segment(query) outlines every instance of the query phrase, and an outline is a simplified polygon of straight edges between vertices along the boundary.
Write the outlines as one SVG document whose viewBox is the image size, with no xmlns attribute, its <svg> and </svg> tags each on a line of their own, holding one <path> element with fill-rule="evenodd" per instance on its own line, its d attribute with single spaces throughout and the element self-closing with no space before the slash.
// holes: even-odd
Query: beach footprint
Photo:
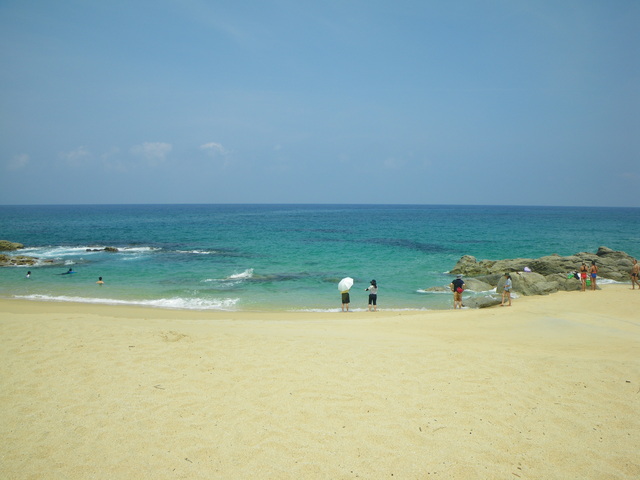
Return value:
<svg viewBox="0 0 640 480">
<path fill-rule="evenodd" d="M 162 332 L 160 335 L 164 342 L 177 342 L 185 338 L 188 338 L 188 335 L 179 333 L 174 331 L 170 331 L 166 332 Z"/>
</svg>

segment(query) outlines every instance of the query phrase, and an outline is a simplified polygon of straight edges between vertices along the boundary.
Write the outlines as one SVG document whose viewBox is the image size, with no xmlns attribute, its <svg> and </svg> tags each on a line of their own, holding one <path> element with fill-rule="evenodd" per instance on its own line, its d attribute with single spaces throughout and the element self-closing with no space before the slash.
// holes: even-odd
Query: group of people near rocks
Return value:
<svg viewBox="0 0 640 480">
<path fill-rule="evenodd" d="M 578 272 L 575 272 L 575 278 L 580 279 L 581 283 L 581 291 L 586 291 L 587 287 L 594 291 L 597 289 L 597 284 L 598 268 L 594 259 L 590 267 L 584 261 Z M 453 309 L 462 308 L 462 293 L 465 289 L 465 285 L 461 275 L 457 275 L 457 278 L 452 281 L 449 286 L 453 294 Z M 505 281 L 502 293 L 502 300 L 499 306 L 511 306 L 511 299 L 512 281 L 509 273 L 504 273 Z M 633 291 L 637 285 L 640 291 L 640 265 L 635 258 L 633 260 L 633 266 L 630 275 Z"/>
<path fill-rule="evenodd" d="M 597 284 L 598 268 L 594 259 L 590 267 L 584 261 L 578 272 L 573 273 L 581 282 L 581 291 L 586 291 L 588 286 L 592 290 L 596 290 Z M 450 283 L 449 287 L 453 293 L 453 309 L 463 308 L 462 295 L 465 289 L 465 283 L 461 275 L 457 275 L 457 277 Z M 505 281 L 502 292 L 502 300 L 499 306 L 511 306 L 511 293 L 513 285 L 510 273 L 504 273 Z M 365 289 L 369 294 L 369 300 L 368 311 L 377 311 L 377 294 L 378 288 L 376 280 L 372 280 L 370 286 Z M 640 290 L 640 265 L 634 258 L 632 269 L 630 273 L 632 289 L 636 287 Z M 349 307 L 350 299 L 348 290 L 341 292 L 342 300 L 342 311 L 349 311 Z"/>
<path fill-rule="evenodd" d="M 581 291 L 586 291 L 587 286 L 591 286 L 591 290 L 596 290 L 597 284 L 597 278 L 598 268 L 594 259 L 592 263 L 591 267 L 587 267 L 586 262 L 583 262 L 580 268 Z"/>
<path fill-rule="evenodd" d="M 453 301 L 454 309 L 463 307 L 462 300 L 462 294 L 465 289 L 465 284 L 462 279 L 462 275 L 457 275 L 457 278 L 452 281 L 449 286 L 453 293 Z M 502 293 L 502 300 L 499 306 L 511 306 L 511 298 L 512 282 L 510 274 L 508 272 L 504 274 L 505 280 Z"/>
</svg>

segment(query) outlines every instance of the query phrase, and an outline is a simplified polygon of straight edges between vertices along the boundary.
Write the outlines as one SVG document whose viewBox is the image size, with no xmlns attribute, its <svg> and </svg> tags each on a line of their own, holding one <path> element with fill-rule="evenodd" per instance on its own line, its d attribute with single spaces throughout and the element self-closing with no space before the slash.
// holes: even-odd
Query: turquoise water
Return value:
<svg viewBox="0 0 640 480">
<path fill-rule="evenodd" d="M 241 310 L 340 310 L 340 298 L 336 282 L 348 275 L 356 280 L 351 292 L 352 310 L 366 309 L 369 280 L 377 279 L 379 309 L 430 309 L 451 308 L 450 294 L 424 292 L 426 288 L 448 284 L 452 278 L 447 273 L 465 253 L 481 259 L 494 259 L 594 252 L 602 245 L 640 257 L 640 208 L 515 207 L 492 206 L 304 205 L 120 205 L 116 206 L 0 206 L 0 238 L 22 243 L 28 248 L 19 253 L 57 261 L 55 266 L 14 267 L 0 268 L 0 297 L 9 298 L 136 304 L 170 308 Z M 87 248 L 118 247 L 119 253 L 87 252 Z M 73 275 L 59 275 L 70 268 L 78 272 Z M 105 286 L 95 284 L 99 276 L 104 278 Z M 27 269 L 32 271 L 31 278 L 25 279 Z"/>
</svg>

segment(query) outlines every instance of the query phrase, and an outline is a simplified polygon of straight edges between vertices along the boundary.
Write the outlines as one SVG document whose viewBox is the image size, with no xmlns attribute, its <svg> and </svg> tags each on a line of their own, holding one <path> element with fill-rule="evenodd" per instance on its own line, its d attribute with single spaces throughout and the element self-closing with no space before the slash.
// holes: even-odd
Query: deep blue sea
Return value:
<svg viewBox="0 0 640 480">
<path fill-rule="evenodd" d="M 340 311 L 339 279 L 350 275 L 356 281 L 351 291 L 351 310 L 366 309 L 368 294 L 364 290 L 372 279 L 377 279 L 379 309 L 442 309 L 451 307 L 450 294 L 425 292 L 426 288 L 448 284 L 452 277 L 447 273 L 465 253 L 481 260 L 595 252 L 602 245 L 640 257 L 640 208 L 383 205 L 114 205 L 66 206 L 0 206 L 0 238 L 26 245 L 19 253 L 57 262 L 55 266 L 0 267 L 0 297 L 114 304 L 144 305 L 167 308 L 226 310 L 283 310 Z M 119 253 L 86 251 L 107 246 L 118 247 Z M 59 275 L 73 267 L 74 275 Z M 95 284 L 101 275 L 105 285 Z"/>
</svg>

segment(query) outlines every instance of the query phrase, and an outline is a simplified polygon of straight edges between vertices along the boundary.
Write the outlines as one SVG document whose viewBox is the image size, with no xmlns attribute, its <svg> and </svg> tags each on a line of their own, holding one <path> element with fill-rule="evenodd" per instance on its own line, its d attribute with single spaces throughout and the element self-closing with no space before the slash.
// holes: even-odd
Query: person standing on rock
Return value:
<svg viewBox="0 0 640 480">
<path fill-rule="evenodd" d="M 512 281 L 510 276 L 508 272 L 503 275 L 507 278 L 506 279 L 503 289 L 502 296 L 502 301 L 500 305 L 500 306 L 504 306 L 505 304 L 505 299 L 508 299 L 508 306 L 511 306 L 511 297 L 510 293 L 512 288 Z"/>
<path fill-rule="evenodd" d="M 585 262 L 583 262 L 579 270 L 580 274 L 581 285 L 581 289 L 583 292 L 586 291 L 586 283 L 587 279 L 588 269 Z"/>
<path fill-rule="evenodd" d="M 591 286 L 591 290 L 595 291 L 596 289 L 596 282 L 598 270 L 598 268 L 596 265 L 596 260 L 592 261 L 592 265 L 590 268 Z"/>
<path fill-rule="evenodd" d="M 638 282 L 640 274 L 640 266 L 635 258 L 634 260 L 633 258 L 633 266 L 631 271 L 631 275 L 632 289 L 634 289 L 637 284 L 640 290 L 640 283 Z"/>
<path fill-rule="evenodd" d="M 464 281 L 462 279 L 462 275 L 457 275 L 457 278 L 451 282 L 450 287 L 453 293 L 454 301 L 454 309 L 458 308 L 462 309 L 462 292 L 464 291 L 465 285 Z"/>
</svg>

